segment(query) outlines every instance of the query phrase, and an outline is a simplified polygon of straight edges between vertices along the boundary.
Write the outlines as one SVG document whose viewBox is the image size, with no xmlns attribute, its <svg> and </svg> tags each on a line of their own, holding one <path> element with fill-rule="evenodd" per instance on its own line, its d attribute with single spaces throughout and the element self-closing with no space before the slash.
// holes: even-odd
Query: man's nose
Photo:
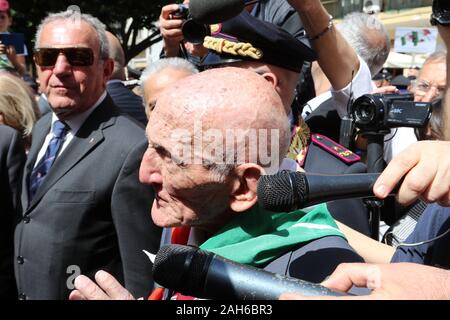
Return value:
<svg viewBox="0 0 450 320">
<path fill-rule="evenodd" d="M 69 62 L 67 58 L 64 54 L 59 54 L 53 68 L 53 73 L 57 75 L 60 74 L 64 74 L 70 72 L 71 68 L 71 64 Z"/>
<path fill-rule="evenodd" d="M 146 184 L 162 184 L 162 176 L 160 167 L 157 155 L 155 151 L 149 148 L 145 153 L 141 162 L 139 174 L 139 179 L 141 183 Z"/>
</svg>

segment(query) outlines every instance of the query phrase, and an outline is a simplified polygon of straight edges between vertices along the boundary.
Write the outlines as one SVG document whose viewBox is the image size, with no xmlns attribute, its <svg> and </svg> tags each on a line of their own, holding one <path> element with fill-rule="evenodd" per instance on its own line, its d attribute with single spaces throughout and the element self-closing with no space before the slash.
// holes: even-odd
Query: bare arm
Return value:
<svg viewBox="0 0 450 320">
<path fill-rule="evenodd" d="M 182 32 L 183 19 L 171 19 L 171 14 L 178 9 L 178 4 L 171 4 L 163 7 L 159 19 L 159 25 L 161 34 L 163 38 L 164 48 L 165 53 L 166 57 L 174 57 L 178 56 L 181 41 L 184 39 Z"/>
<path fill-rule="evenodd" d="M 352 74 L 356 75 L 360 65 L 359 60 L 355 51 L 343 37 L 335 27 L 333 27 L 317 39 L 312 41 L 312 45 L 318 56 L 318 62 L 321 68 L 329 80 L 332 86 L 335 90 L 339 90 L 347 86 L 352 81 Z M 287 0 L 298 12 L 304 25 L 306 31 L 312 39 L 323 32 L 329 24 L 330 16 L 319 0 Z"/>
<path fill-rule="evenodd" d="M 370 263 L 389 263 L 392 257 L 395 252 L 395 248 L 385 244 L 379 242 L 364 235 L 340 222 L 336 221 L 340 230 L 344 233 L 349 243 L 356 252 L 363 258 L 365 262 Z"/>
</svg>

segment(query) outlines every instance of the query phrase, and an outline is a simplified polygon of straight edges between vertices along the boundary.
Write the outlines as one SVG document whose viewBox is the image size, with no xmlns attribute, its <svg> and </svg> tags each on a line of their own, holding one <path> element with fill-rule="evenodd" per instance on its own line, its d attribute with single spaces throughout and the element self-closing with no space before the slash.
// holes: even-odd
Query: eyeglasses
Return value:
<svg viewBox="0 0 450 320">
<path fill-rule="evenodd" d="M 62 54 L 66 57 L 69 63 L 73 66 L 78 66 L 82 67 L 87 66 L 92 66 L 94 59 L 94 54 L 92 48 L 80 47 L 71 47 L 67 48 L 39 48 L 35 51 L 34 55 L 34 59 L 37 65 L 43 67 L 52 67 L 55 65 L 59 55 Z"/>
<path fill-rule="evenodd" d="M 443 95 L 445 91 L 446 87 L 447 86 L 439 86 L 432 84 L 427 81 L 423 80 L 415 80 L 411 82 L 414 93 L 418 94 L 419 95 L 424 95 L 430 91 L 433 86 L 437 91 L 437 95 Z"/>
</svg>

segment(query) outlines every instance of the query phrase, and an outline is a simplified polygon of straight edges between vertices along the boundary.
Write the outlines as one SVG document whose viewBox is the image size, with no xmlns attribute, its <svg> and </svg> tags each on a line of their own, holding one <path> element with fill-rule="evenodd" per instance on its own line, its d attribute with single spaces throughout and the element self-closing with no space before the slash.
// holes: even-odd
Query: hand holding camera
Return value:
<svg viewBox="0 0 450 320">
<path fill-rule="evenodd" d="M 180 42 L 184 39 L 182 31 L 182 26 L 184 21 L 183 16 L 179 16 L 179 9 L 180 5 L 176 4 L 171 4 L 163 7 L 161 13 L 159 20 L 160 30 L 164 43 L 164 49 L 167 57 L 173 57 L 178 55 L 179 47 Z"/>
</svg>

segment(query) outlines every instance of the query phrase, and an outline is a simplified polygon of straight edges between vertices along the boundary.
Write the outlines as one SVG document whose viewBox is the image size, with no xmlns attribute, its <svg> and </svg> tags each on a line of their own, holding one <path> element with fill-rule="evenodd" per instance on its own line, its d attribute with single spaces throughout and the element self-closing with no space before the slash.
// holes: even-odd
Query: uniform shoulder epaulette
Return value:
<svg viewBox="0 0 450 320">
<path fill-rule="evenodd" d="M 318 134 L 312 134 L 311 139 L 312 143 L 341 160 L 347 164 L 352 164 L 361 160 L 361 157 L 350 150 L 346 148 L 334 141 L 325 136 Z"/>
</svg>

